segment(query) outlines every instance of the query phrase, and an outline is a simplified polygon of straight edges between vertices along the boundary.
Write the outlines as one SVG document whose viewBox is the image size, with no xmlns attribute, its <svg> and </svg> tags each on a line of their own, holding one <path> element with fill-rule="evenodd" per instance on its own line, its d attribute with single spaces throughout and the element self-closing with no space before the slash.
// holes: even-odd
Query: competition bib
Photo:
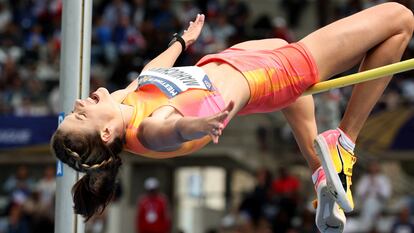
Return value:
<svg viewBox="0 0 414 233">
<path fill-rule="evenodd" d="M 208 77 L 202 69 L 198 67 L 194 66 L 187 66 L 185 67 L 161 68 L 157 68 L 144 71 L 139 75 L 138 80 L 138 88 L 148 84 L 152 84 L 157 86 L 168 98 L 172 98 L 180 93 L 185 91 L 191 88 L 201 89 L 210 91 L 213 89 L 212 84 Z"/>
</svg>

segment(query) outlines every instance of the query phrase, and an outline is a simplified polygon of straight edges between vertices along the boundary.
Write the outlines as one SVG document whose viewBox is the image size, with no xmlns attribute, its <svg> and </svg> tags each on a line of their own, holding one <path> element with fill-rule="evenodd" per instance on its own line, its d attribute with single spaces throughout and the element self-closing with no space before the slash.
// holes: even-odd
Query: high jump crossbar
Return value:
<svg viewBox="0 0 414 233">
<path fill-rule="evenodd" d="M 317 83 L 305 91 L 302 95 L 308 95 L 315 94 L 327 91 L 332 89 L 339 88 L 355 84 L 372 80 L 391 75 L 403 72 L 414 69 L 414 58 L 384 66 L 361 72 L 349 75 L 344 76 L 330 80 Z"/>
</svg>

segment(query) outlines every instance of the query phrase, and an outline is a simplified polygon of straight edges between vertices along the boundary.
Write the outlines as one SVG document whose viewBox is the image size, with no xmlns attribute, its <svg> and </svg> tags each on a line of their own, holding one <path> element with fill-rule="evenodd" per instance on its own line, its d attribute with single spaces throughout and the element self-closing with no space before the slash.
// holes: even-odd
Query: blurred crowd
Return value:
<svg viewBox="0 0 414 233">
<path fill-rule="evenodd" d="M 290 42 L 299 39 L 297 31 L 303 23 L 303 14 L 310 5 L 307 0 L 275 0 L 273 6 L 285 15 L 252 14 L 254 9 L 251 3 L 240 0 L 197 0 L 191 1 L 155 0 L 94 0 L 93 5 L 93 22 L 91 56 L 91 91 L 102 85 L 111 90 L 124 87 L 134 78 L 145 64 L 165 49 L 173 33 L 182 31 L 199 11 L 207 15 L 206 25 L 199 40 L 179 58 L 176 65 L 192 65 L 204 54 L 216 52 L 238 42 L 253 39 L 276 37 L 284 39 Z M 59 111 L 59 93 L 58 89 L 60 48 L 61 44 L 61 30 L 62 0 L 0 0 L 0 115 L 35 116 L 53 114 Z M 381 0 L 351 0 L 343 1 L 317 0 L 314 14 L 317 19 L 316 27 L 305 29 L 309 32 L 330 22 L 375 4 L 385 2 Z M 414 102 L 414 83 L 411 73 L 405 73 L 402 78 L 394 79 L 383 100 L 384 105 L 393 107 Z M 414 52 L 412 43 L 405 56 L 411 58 Z M 412 0 L 399 1 L 411 8 Z"/>
<path fill-rule="evenodd" d="M 196 44 L 187 50 L 186 55 L 181 57 L 177 64 L 192 64 L 203 54 L 223 49 L 231 41 L 240 41 L 246 38 L 246 32 L 245 27 L 249 12 L 246 4 L 241 2 L 232 0 L 222 4 L 217 1 L 183 1 L 177 2 L 166 0 L 154 0 L 150 1 L 140 0 L 118 0 L 102 1 L 96 0 L 93 4 L 93 21 L 91 55 L 91 91 L 100 86 L 105 86 L 111 90 L 126 86 L 131 79 L 137 77 L 137 73 L 146 63 L 164 50 L 175 32 L 179 32 L 188 26 L 189 21 L 194 19 L 197 13 L 204 12 L 208 18 L 208 22 L 200 39 Z M 61 26 L 62 0 L 1 0 L 0 5 L 0 113 L 4 115 L 10 114 L 20 116 L 36 116 L 56 113 L 58 109 L 58 97 L 59 59 L 61 43 Z"/>
<path fill-rule="evenodd" d="M 113 91 L 126 86 L 149 60 L 165 50 L 174 33 L 184 30 L 200 11 L 206 15 L 206 24 L 198 41 L 179 58 L 176 65 L 192 65 L 205 54 L 219 51 L 231 45 L 245 40 L 275 37 L 281 38 L 291 42 L 299 39 L 298 32 L 310 0 L 274 0 L 274 8 L 278 7 L 280 12 L 285 12 L 284 17 L 272 15 L 262 15 L 252 18 L 254 9 L 248 1 L 236 0 L 184 0 L 180 1 L 166 0 L 94 0 L 91 55 L 91 91 L 102 85 Z M 59 60 L 61 44 L 61 26 L 62 0 L 0 0 L 0 115 L 35 116 L 55 114 L 59 111 Z M 237 216 L 223 219 L 223 232 L 316 232 L 313 210 L 303 196 L 310 197 L 307 189 L 305 193 L 300 180 L 285 169 L 280 169 L 275 179 L 267 169 L 257 171 L 256 187 L 246 194 L 239 206 Z M 43 178 L 37 181 L 31 179 L 26 168 L 22 165 L 3 185 L 3 192 L 7 194 L 7 204 L 0 218 L 0 233 L 53 232 L 53 205 L 55 187 L 53 167 L 45 169 Z M 316 0 L 315 15 L 317 24 L 313 30 L 335 20 L 384 1 L 380 0 Z M 366 183 L 356 193 L 361 200 L 370 200 L 367 208 L 377 205 L 376 209 L 360 210 L 364 221 L 373 221 L 383 211 L 381 204 L 390 197 L 392 188 L 386 177 L 370 178 L 367 173 Z M 414 102 L 414 72 L 406 72 L 393 79 L 377 108 L 391 110 L 404 106 L 412 106 Z M 349 87 L 320 95 L 319 100 L 325 103 L 317 108 L 320 115 L 318 119 L 323 127 L 330 128 L 337 125 L 335 121 L 343 109 L 346 98 L 350 92 Z M 400 214 L 393 223 L 392 232 L 414 232 L 413 224 L 410 219 L 411 209 L 403 208 Z M 414 41 L 406 51 L 403 59 L 414 57 Z M 382 187 L 364 190 L 373 180 Z M 413 4 L 411 0 L 398 1 L 412 9 Z M 374 168 L 369 173 L 379 170 Z M 375 227 L 369 226 L 371 232 Z M 330 114 L 336 115 L 324 118 Z M 378 193 L 367 192 L 374 190 Z"/>
<path fill-rule="evenodd" d="M 34 179 L 27 166 L 22 165 L 17 167 L 15 172 L 9 175 L 9 176 L 2 185 L 2 191 L 5 201 L 2 201 L 0 219 L 0 233 L 50 233 L 54 232 L 54 208 L 56 186 L 54 166 L 49 166 L 43 169 L 42 177 L 36 180 Z"/>
<path fill-rule="evenodd" d="M 319 233 L 314 222 L 316 212 L 311 202 L 316 196 L 304 167 L 300 166 L 280 166 L 275 173 L 266 168 L 259 168 L 255 174 L 255 182 L 253 188 L 245 190 L 240 201 L 233 207 L 227 210 L 221 221 L 217 223 L 215 228 L 211 228 L 208 232 L 225 233 Z M 5 180 L 0 188 L 0 233 L 43 233 L 54 232 L 54 206 L 56 186 L 54 166 L 44 166 L 38 176 L 26 165 L 19 165 Z M 347 215 L 348 220 L 344 233 L 372 233 L 381 232 L 404 233 L 414 233 L 414 221 L 413 217 L 414 205 L 414 199 L 401 196 L 395 196 L 391 177 L 384 170 L 384 164 L 372 159 L 361 173 L 354 180 L 353 192 L 356 205 L 354 212 Z M 145 180 L 143 186 L 145 191 L 136 197 L 135 220 L 135 228 L 137 233 L 162 233 L 183 232 L 175 230 L 180 227 L 173 223 L 175 210 L 171 208 L 170 199 L 159 189 L 160 181 L 156 178 L 150 177 Z M 108 217 L 106 211 L 102 215 L 94 217 L 86 226 L 86 232 L 93 233 L 103 233 L 108 232 Z M 395 200 L 391 201 L 393 195 Z"/>
<path fill-rule="evenodd" d="M 302 215 L 300 221 L 304 220 L 300 225 L 304 232 L 316 232 L 316 227 L 312 218 L 311 213 L 307 210 L 307 206 L 301 194 L 301 181 L 297 176 L 290 174 L 288 168 L 280 167 L 275 178 L 268 169 L 261 169 L 256 172 L 256 184 L 255 188 L 246 194 L 241 203 L 238 210 L 238 218 L 242 220 L 239 227 L 246 229 L 246 232 L 260 232 L 264 233 L 279 232 L 287 232 L 293 229 L 293 220 L 298 214 Z"/>
<path fill-rule="evenodd" d="M 315 209 L 313 205 L 313 200 L 317 195 L 312 190 L 309 180 L 290 167 L 280 167 L 275 174 L 268 169 L 263 168 L 256 171 L 256 183 L 253 189 L 245 193 L 243 198 L 236 210 L 229 213 L 225 216 L 217 229 L 208 232 L 227 233 L 318 233 L 315 223 Z M 353 194 L 356 205 L 353 212 L 347 215 L 347 223 L 344 233 L 375 233 L 382 232 L 401 233 L 406 232 L 414 233 L 413 204 L 413 199 L 406 196 L 396 196 L 392 202 L 393 190 L 394 190 L 391 179 L 383 170 L 384 166 L 378 160 L 371 160 L 362 172 L 354 179 Z"/>
</svg>

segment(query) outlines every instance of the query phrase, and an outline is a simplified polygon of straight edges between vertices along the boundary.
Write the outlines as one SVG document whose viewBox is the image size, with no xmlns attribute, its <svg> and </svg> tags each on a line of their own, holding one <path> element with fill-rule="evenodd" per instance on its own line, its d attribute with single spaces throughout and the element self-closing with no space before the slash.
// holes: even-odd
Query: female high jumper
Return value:
<svg viewBox="0 0 414 233">
<path fill-rule="evenodd" d="M 338 127 L 318 135 L 315 120 L 313 96 L 300 96 L 303 92 L 315 83 L 326 80 L 359 64 L 360 71 L 375 68 L 399 61 L 412 36 L 414 23 L 412 11 L 395 2 L 378 5 L 332 23 L 310 34 L 296 43 L 288 43 L 280 39 L 268 39 L 249 41 L 237 44 L 219 53 L 207 55 L 193 66 L 172 67 L 178 56 L 199 37 L 204 21 L 204 15 L 198 15 L 181 36 L 176 35 L 166 50 L 146 65 L 137 79 L 124 89 L 110 93 L 104 88 L 99 88 L 86 99 L 76 100 L 73 112 L 67 116 L 55 132 L 51 142 L 52 151 L 60 160 L 80 172 L 87 173 L 73 186 L 74 211 L 88 219 L 96 213 L 103 210 L 112 198 L 117 173 L 122 162 L 118 154 L 124 149 L 133 153 L 154 158 L 167 158 L 189 154 L 203 147 L 210 141 L 217 143 L 227 123 L 236 115 L 270 112 L 281 110 L 289 123 L 302 153 L 313 173 L 312 178 L 318 198 L 316 223 L 321 232 L 341 232 L 345 223 L 345 212 L 353 211 L 354 206 L 350 187 L 353 166 L 356 160 L 354 153 L 355 142 L 364 123 L 392 77 L 387 77 L 355 85 L 344 115 Z"/>
</svg>

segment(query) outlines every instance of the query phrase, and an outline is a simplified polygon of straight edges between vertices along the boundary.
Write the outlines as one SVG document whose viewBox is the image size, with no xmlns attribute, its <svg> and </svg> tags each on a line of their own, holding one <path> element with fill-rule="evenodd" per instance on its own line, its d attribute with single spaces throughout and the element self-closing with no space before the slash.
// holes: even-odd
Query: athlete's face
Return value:
<svg viewBox="0 0 414 233">
<path fill-rule="evenodd" d="M 109 93 L 107 89 L 103 88 L 99 88 L 94 92 L 88 98 L 81 100 L 79 99 L 75 101 L 74 107 L 72 113 L 65 117 L 64 121 L 60 124 L 59 128 L 66 130 L 78 130 L 90 132 L 95 131 L 100 131 L 112 122 L 116 122 L 116 121 L 120 114 L 119 111 L 118 104 L 112 97 Z"/>
</svg>

